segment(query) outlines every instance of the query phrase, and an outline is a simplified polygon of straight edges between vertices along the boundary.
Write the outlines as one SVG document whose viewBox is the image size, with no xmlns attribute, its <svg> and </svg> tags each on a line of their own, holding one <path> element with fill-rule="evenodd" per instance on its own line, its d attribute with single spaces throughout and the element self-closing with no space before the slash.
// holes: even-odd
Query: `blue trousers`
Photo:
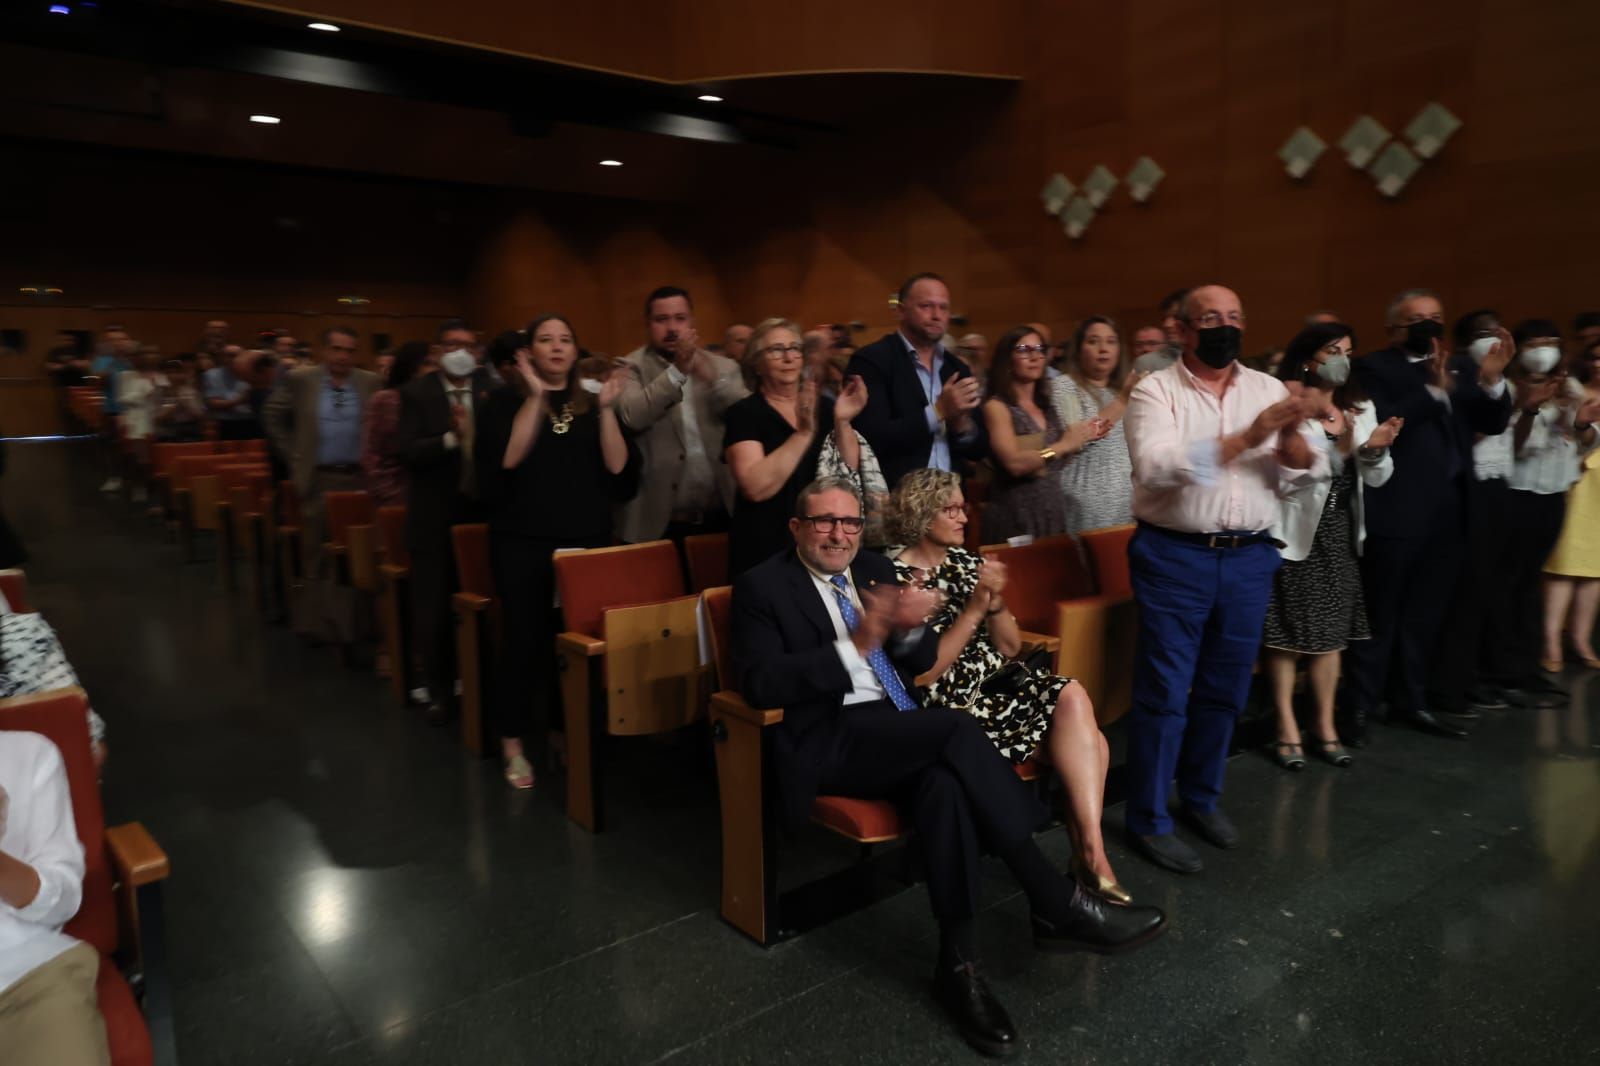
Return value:
<svg viewBox="0 0 1600 1066">
<path fill-rule="evenodd" d="M 1130 579 L 1139 609 L 1139 630 L 1128 737 L 1128 830 L 1141 835 L 1162 835 L 1172 832 L 1167 793 L 1175 778 L 1183 805 L 1200 812 L 1214 811 L 1221 795 L 1227 755 L 1235 723 L 1247 698 L 1274 576 L 1282 561 L 1276 546 L 1265 541 L 1238 548 L 1215 549 L 1169 537 L 1142 525 L 1129 542 Z"/>
</svg>

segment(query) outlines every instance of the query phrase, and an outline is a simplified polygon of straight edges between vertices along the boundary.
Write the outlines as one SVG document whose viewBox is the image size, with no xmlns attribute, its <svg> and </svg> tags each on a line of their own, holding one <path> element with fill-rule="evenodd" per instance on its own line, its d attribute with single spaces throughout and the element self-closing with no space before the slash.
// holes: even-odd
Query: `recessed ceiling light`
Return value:
<svg viewBox="0 0 1600 1066">
<path fill-rule="evenodd" d="M 711 94 L 701 94 L 697 99 L 703 102 L 709 102 L 714 103 L 719 102 L 723 102 L 723 97 Z"/>
<path fill-rule="evenodd" d="M 312 22 L 307 25 L 309 29 L 325 32 L 340 32 L 340 27 L 331 23 L 321 22 Z"/>
<path fill-rule="evenodd" d="M 621 161 L 613 159 L 604 159 L 599 162 L 599 165 L 611 167 L 619 167 L 623 165 Z"/>
<path fill-rule="evenodd" d="M 62 4 L 53 4 L 48 9 L 48 14 L 67 15 L 71 14 L 69 6 Z"/>
<path fill-rule="evenodd" d="M 254 114 L 249 117 L 249 121 L 260 124 L 273 125 L 281 123 L 281 119 L 277 116 L 262 114 Z"/>
</svg>

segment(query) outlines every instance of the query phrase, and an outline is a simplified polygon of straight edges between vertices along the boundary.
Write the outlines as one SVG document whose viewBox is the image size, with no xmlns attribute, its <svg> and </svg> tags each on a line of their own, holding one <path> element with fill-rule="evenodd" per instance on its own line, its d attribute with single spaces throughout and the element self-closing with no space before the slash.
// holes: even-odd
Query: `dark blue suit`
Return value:
<svg viewBox="0 0 1600 1066">
<path fill-rule="evenodd" d="M 927 423 L 928 394 L 904 340 L 897 331 L 859 349 L 849 362 L 846 374 L 860 376 L 868 391 L 868 404 L 852 423 L 871 445 L 891 491 L 908 471 L 927 467 L 935 438 Z M 964 438 L 949 437 L 952 465 L 958 470 L 963 463 L 980 459 L 988 454 L 988 443 L 980 412 L 972 411 L 973 431 Z M 940 382 L 973 376 L 966 363 L 946 350 L 940 370 Z"/>
<path fill-rule="evenodd" d="M 934 911 L 943 922 L 973 918 L 979 903 L 980 842 L 1001 853 L 1027 839 L 1046 815 L 974 718 L 962 712 L 935 707 L 899 712 L 888 701 L 843 706 L 853 682 L 834 645 L 838 634 L 809 571 L 792 550 L 761 563 L 736 579 L 733 595 L 734 664 L 742 696 L 754 707 L 783 707 L 785 719 L 777 726 L 773 754 L 786 823 L 803 824 L 818 793 L 893 800 L 915 824 L 923 844 Z M 916 639 L 891 649 L 891 658 L 908 691 L 915 693 L 914 677 L 933 665 L 939 637 L 927 626 Z M 878 554 L 863 551 L 850 567 L 857 590 L 897 583 L 892 563 Z"/>
<path fill-rule="evenodd" d="M 1390 686 L 1399 712 L 1427 709 L 1428 662 L 1462 570 L 1467 522 L 1467 487 L 1473 475 L 1472 448 L 1476 435 L 1503 432 L 1511 411 L 1509 395 L 1491 399 L 1478 384 L 1476 365 L 1469 356 L 1458 356 L 1448 365 L 1455 383 L 1447 406 L 1428 391 L 1426 362 L 1414 363 L 1402 348 L 1372 353 L 1354 362 L 1354 380 L 1373 401 L 1379 422 L 1399 415 L 1406 423 L 1391 450 L 1395 473 L 1384 486 L 1364 489 L 1366 540 L 1361 563 L 1371 640 L 1353 642 L 1345 652 L 1348 697 L 1352 707 L 1370 713 L 1384 697 L 1391 655 L 1399 668 L 1399 686 Z M 1470 657 L 1476 649 L 1462 648 L 1460 654 Z"/>
</svg>

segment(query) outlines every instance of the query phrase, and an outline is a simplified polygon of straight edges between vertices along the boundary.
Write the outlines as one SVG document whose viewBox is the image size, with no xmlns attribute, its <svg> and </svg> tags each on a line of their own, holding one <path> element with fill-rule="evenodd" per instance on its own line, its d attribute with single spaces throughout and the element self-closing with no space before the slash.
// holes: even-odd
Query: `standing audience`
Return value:
<svg viewBox="0 0 1600 1066">
<path fill-rule="evenodd" d="M 423 342 L 409 342 L 402 345 L 382 379 L 382 387 L 372 396 L 365 413 L 362 437 L 361 466 L 376 507 L 405 506 L 409 477 L 399 447 L 401 388 L 425 370 L 429 346 Z"/>
<path fill-rule="evenodd" d="M 1546 665 L 1562 665 L 1565 655 L 1562 638 L 1564 629 L 1568 642 L 1585 669 L 1600 670 L 1600 659 L 1593 646 L 1593 632 L 1600 603 L 1600 472 L 1600 450 L 1591 450 L 1583 461 L 1581 476 L 1569 493 L 1566 516 L 1555 549 L 1544 565 L 1544 640 L 1542 658 Z M 1600 340 L 1581 350 L 1571 373 L 1582 390 L 1585 403 L 1600 402 Z M 1596 317 L 1594 328 L 1600 332 L 1600 316 Z"/>
<path fill-rule="evenodd" d="M 1052 381 L 1052 399 L 1063 426 L 1083 434 L 1085 445 L 1069 455 L 1061 465 L 1059 482 L 1067 508 L 1066 531 L 1072 533 L 1127 524 L 1131 521 L 1131 466 L 1122 421 L 1130 394 L 1142 375 L 1129 369 L 1115 324 L 1104 316 L 1090 316 L 1077 329 L 1065 373 Z"/>
<path fill-rule="evenodd" d="M 516 385 L 489 392 L 475 421 L 477 481 L 489 514 L 491 566 L 501 613 L 502 637 L 491 686 L 496 728 L 500 735 L 505 779 L 516 790 L 533 788 L 536 774 L 524 751 L 524 739 L 543 744 L 555 689 L 553 553 L 558 549 L 603 547 L 612 543 L 612 506 L 633 496 L 641 471 L 641 457 L 622 427 L 616 409 L 628 377 L 616 373 L 593 393 L 577 373 L 578 341 L 570 323 L 561 315 L 545 314 L 534 320 L 527 330 L 531 348 L 515 353 Z M 433 384 L 426 381 L 413 384 L 413 390 Z"/>
<path fill-rule="evenodd" d="M 1199 873 L 1204 863 L 1190 846 L 1174 834 L 1167 799 L 1175 776 L 1182 817 L 1208 842 L 1224 849 L 1238 845 L 1238 832 L 1218 806 L 1233 729 L 1248 693 L 1274 577 L 1282 561 L 1269 532 L 1278 519 L 1280 486 L 1327 477 L 1328 452 L 1302 434 L 1306 408 L 1279 380 L 1237 364 L 1246 321 L 1239 297 L 1226 287 L 1209 285 L 1190 291 L 1178 322 L 1184 352 L 1180 362 L 1150 375 L 1133 390 L 1126 422 L 1134 483 L 1133 511 L 1140 524 L 1128 548 L 1131 580 L 1139 615 L 1127 757 L 1129 792 L 1126 820 L 1132 846 L 1155 863 L 1178 873 Z"/>
<path fill-rule="evenodd" d="M 638 543 L 666 537 L 680 543 L 688 535 L 726 531 L 734 499 L 732 476 L 722 461 L 725 411 L 749 393 L 738 362 L 701 349 L 689 293 L 681 288 L 662 287 L 649 294 L 644 305 L 648 343 L 624 357 L 617 411 L 624 426 L 636 436 L 643 461 L 638 488 L 619 509 L 618 533 L 623 542 Z"/>
<path fill-rule="evenodd" d="M 798 327 L 785 319 L 771 318 L 762 321 L 749 337 L 750 353 L 758 382 L 758 391 L 726 409 L 725 458 L 737 488 L 729 541 L 729 573 L 733 578 L 793 544 L 787 526 L 799 490 L 817 476 L 818 458 L 830 436 L 850 471 L 860 470 L 860 446 L 850 421 L 859 415 L 868 397 L 859 379 L 853 379 L 836 402 L 820 395 L 816 378 L 803 375 L 804 359 Z"/>
<path fill-rule="evenodd" d="M 894 486 L 907 472 L 924 467 L 951 471 L 986 455 L 987 445 L 975 412 L 981 397 L 980 386 L 970 367 L 942 347 L 950 317 L 950 294 L 943 280 L 930 272 L 908 278 L 897 294 L 899 330 L 857 350 L 847 366 L 847 376 L 859 377 L 867 388 L 867 405 L 856 424 L 876 454 L 888 484 Z"/>
<path fill-rule="evenodd" d="M 1282 543 L 1283 564 L 1277 572 L 1264 624 L 1264 657 L 1277 713 L 1276 762 L 1288 771 L 1305 768 L 1305 748 L 1293 705 L 1296 661 L 1304 656 L 1316 717 L 1309 744 L 1319 758 L 1344 768 L 1353 761 L 1338 740 L 1334 717 L 1342 653 L 1351 641 L 1370 639 L 1358 561 L 1365 536 L 1363 499 L 1366 486 L 1382 486 L 1394 472 L 1389 447 L 1404 424 L 1396 417 L 1379 427 L 1372 407 L 1349 382 L 1355 334 L 1342 323 L 1306 326 L 1289 344 L 1278 376 L 1290 390 L 1296 389 L 1311 415 L 1304 432 L 1323 441 L 1331 459 L 1325 474 L 1302 482 L 1283 498 L 1272 535 Z"/>
<path fill-rule="evenodd" d="M 255 419 L 251 404 L 252 385 L 249 372 L 241 367 L 240 360 L 247 358 L 253 363 L 255 355 L 235 346 L 218 347 L 214 355 L 218 363 L 202 374 L 202 390 L 205 403 L 217 427 L 218 435 L 223 440 L 253 439 L 261 436 L 261 428 Z"/>
</svg>

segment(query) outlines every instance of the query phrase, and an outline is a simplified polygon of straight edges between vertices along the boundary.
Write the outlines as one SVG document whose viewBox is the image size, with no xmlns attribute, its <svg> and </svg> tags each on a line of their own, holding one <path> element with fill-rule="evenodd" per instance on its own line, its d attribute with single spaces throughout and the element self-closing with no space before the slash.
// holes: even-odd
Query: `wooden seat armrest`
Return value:
<svg viewBox="0 0 1600 1066">
<path fill-rule="evenodd" d="M 1058 607 L 1067 608 L 1097 609 L 1113 606 L 1131 600 L 1131 596 L 1112 594 L 1096 594 L 1088 596 L 1059 601 Z"/>
<path fill-rule="evenodd" d="M 724 690 L 711 694 L 711 706 L 713 711 L 729 716 L 762 728 L 775 725 L 783 721 L 784 713 L 783 709 L 757 709 L 750 707 L 740 694 L 731 690 Z"/>
<path fill-rule="evenodd" d="M 341 542 L 326 542 L 323 547 L 324 552 L 331 557 L 342 557 L 346 555 L 348 551 L 348 545 Z"/>
<path fill-rule="evenodd" d="M 296 524 L 282 524 L 277 527 L 278 535 L 282 538 L 290 538 L 298 540 L 300 533 L 300 527 Z"/>
<path fill-rule="evenodd" d="M 1036 650 L 1043 650 L 1053 655 L 1057 652 L 1060 646 L 1060 641 L 1059 637 L 1022 630 L 1018 631 L 1022 643 L 1021 654 L 1030 654 Z"/>
<path fill-rule="evenodd" d="M 170 875 L 169 857 L 141 823 L 133 822 L 105 829 L 105 839 L 119 883 L 138 887 L 164 880 Z"/>
<path fill-rule="evenodd" d="M 570 651 L 582 656 L 589 657 L 604 655 L 606 651 L 606 641 L 584 634 L 572 631 L 566 631 L 557 635 L 556 642 L 558 650 Z"/>
<path fill-rule="evenodd" d="M 456 592 L 453 596 L 453 601 L 456 607 L 470 612 L 481 613 L 487 610 L 493 601 L 489 598 L 472 592 Z"/>
<path fill-rule="evenodd" d="M 393 580 L 398 580 L 403 579 L 409 576 L 409 567 L 402 565 L 391 563 L 380 563 L 377 568 L 381 574 Z"/>
</svg>

